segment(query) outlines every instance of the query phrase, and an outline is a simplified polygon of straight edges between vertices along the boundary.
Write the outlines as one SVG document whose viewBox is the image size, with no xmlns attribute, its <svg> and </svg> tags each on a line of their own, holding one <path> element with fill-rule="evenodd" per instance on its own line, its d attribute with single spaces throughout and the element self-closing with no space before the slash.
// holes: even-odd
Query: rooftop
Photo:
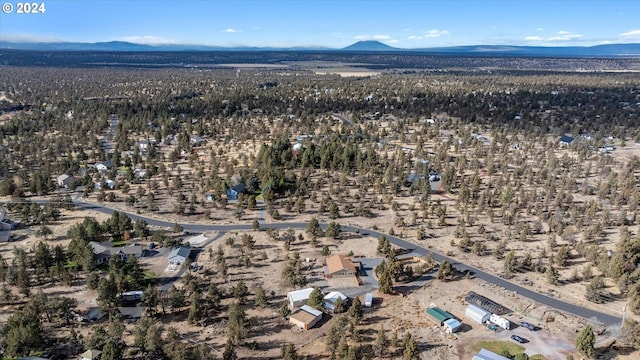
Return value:
<svg viewBox="0 0 640 360">
<path fill-rule="evenodd" d="M 186 246 L 181 246 L 174 248 L 170 253 L 168 257 L 169 259 L 176 256 L 180 256 L 185 258 L 189 257 L 190 251 L 191 251 L 190 247 Z"/>
<path fill-rule="evenodd" d="M 327 258 L 326 261 L 329 272 L 329 275 L 339 271 L 344 270 L 356 271 L 356 267 L 354 263 L 350 259 L 345 256 L 341 255 L 334 255 Z"/>
<path fill-rule="evenodd" d="M 315 316 L 315 317 L 320 316 L 322 315 L 322 311 L 315 309 L 308 305 L 304 305 L 299 309 L 301 310 L 311 314 Z"/>
<path fill-rule="evenodd" d="M 296 291 L 292 291 L 287 294 L 288 298 L 292 301 L 296 301 L 308 299 L 313 291 L 313 288 L 307 288 L 305 289 L 298 290 Z"/>
</svg>

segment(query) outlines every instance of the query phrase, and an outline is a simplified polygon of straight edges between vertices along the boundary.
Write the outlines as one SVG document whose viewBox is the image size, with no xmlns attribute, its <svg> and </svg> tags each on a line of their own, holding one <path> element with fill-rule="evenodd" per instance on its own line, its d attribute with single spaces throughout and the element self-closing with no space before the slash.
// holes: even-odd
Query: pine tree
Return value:
<svg viewBox="0 0 640 360">
<path fill-rule="evenodd" d="M 324 296 L 322 292 L 319 287 L 314 287 L 312 293 L 311 293 L 307 302 L 307 305 L 317 309 L 322 309 L 323 307 Z"/>
<path fill-rule="evenodd" d="M 232 341 L 230 340 L 232 339 L 227 339 L 224 350 L 223 355 L 223 360 L 237 360 L 238 358 L 235 352 L 234 346 Z"/>
<path fill-rule="evenodd" d="M 388 340 L 385 331 L 382 325 L 380 325 L 380 327 L 377 333 L 376 340 L 373 346 L 374 353 L 378 358 L 382 358 L 388 351 L 387 352 Z"/>
<path fill-rule="evenodd" d="M 333 306 L 333 313 L 336 314 L 340 314 L 344 312 L 345 311 L 344 304 L 342 298 L 338 297 L 335 302 Z"/>
<path fill-rule="evenodd" d="M 239 305 L 235 304 L 231 304 L 229 307 L 228 324 L 228 335 L 230 340 L 235 344 L 241 344 L 245 337 L 247 333 L 246 326 L 246 316 L 245 311 L 241 309 Z"/>
<path fill-rule="evenodd" d="M 297 360 L 298 358 L 297 351 L 293 343 L 287 342 L 287 343 L 282 345 L 281 350 L 281 358 L 284 360 Z"/>
<path fill-rule="evenodd" d="M 255 290 L 254 299 L 255 305 L 259 307 L 263 307 L 267 305 L 267 300 L 264 288 L 261 287 L 263 286 L 258 285 Z"/>
<path fill-rule="evenodd" d="M 354 320 L 356 324 L 362 319 L 363 315 L 363 311 L 361 302 L 358 296 L 352 302 L 352 303 L 348 311 L 349 316 Z"/>
<path fill-rule="evenodd" d="M 586 326 L 578 333 L 576 340 L 576 349 L 582 354 L 589 358 L 593 358 L 595 354 L 595 350 L 594 346 L 595 342 L 595 335 L 591 326 Z"/>
<path fill-rule="evenodd" d="M 405 336 L 404 345 L 403 360 L 419 360 L 419 352 L 417 348 L 417 345 L 414 340 L 410 333 L 407 332 Z"/>
<path fill-rule="evenodd" d="M 122 352 L 118 346 L 116 345 L 114 341 L 110 340 L 108 340 L 105 344 L 102 349 L 101 359 L 104 360 L 120 360 L 124 357 L 122 357 Z"/>
<path fill-rule="evenodd" d="M 548 263 L 548 264 L 545 271 L 545 275 L 548 283 L 553 285 L 557 285 L 558 283 L 559 274 L 557 270 L 551 263 Z"/>
</svg>

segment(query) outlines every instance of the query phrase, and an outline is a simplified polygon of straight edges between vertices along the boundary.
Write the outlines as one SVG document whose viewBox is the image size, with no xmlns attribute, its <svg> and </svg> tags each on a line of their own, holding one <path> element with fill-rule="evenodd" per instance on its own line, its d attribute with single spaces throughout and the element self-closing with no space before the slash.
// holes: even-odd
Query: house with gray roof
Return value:
<svg viewBox="0 0 640 360">
<path fill-rule="evenodd" d="M 191 248 L 187 246 L 180 246 L 175 248 L 170 252 L 168 256 L 168 260 L 170 265 L 180 265 L 184 263 L 189 257 L 191 250 Z"/>
<path fill-rule="evenodd" d="M 127 257 L 132 256 L 139 258 L 142 256 L 143 246 L 137 244 L 133 244 L 125 246 L 119 247 L 113 247 L 109 242 L 101 243 L 90 241 L 89 244 L 93 251 L 94 255 L 94 259 L 97 265 L 105 264 L 108 263 L 111 257 L 116 255 L 121 257 L 121 259 L 126 260 Z"/>
</svg>

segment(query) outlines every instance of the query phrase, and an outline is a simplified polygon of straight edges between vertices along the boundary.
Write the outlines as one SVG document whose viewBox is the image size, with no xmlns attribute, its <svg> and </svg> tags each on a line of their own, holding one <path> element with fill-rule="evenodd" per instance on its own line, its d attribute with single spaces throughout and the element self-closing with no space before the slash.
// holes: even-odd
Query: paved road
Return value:
<svg viewBox="0 0 640 360">
<path fill-rule="evenodd" d="M 340 114 L 336 113 L 332 113 L 332 117 L 333 116 L 337 118 L 345 124 L 346 126 L 353 127 L 353 123 L 346 117 Z"/>
<path fill-rule="evenodd" d="M 369 235 L 375 237 L 385 236 L 391 243 L 399 247 L 413 251 L 415 255 L 422 256 L 430 252 L 436 261 L 448 260 L 460 271 L 469 271 L 475 273 L 475 277 L 517 293 L 534 301 L 557 309 L 572 314 L 610 326 L 621 324 L 622 318 L 614 316 L 569 303 L 535 292 L 473 267 L 459 262 L 453 259 L 414 244 L 398 237 L 371 230 L 364 230 Z M 194 232 L 219 231 L 224 232 L 234 230 L 247 230 L 252 228 L 251 224 L 206 225 L 202 224 L 181 224 L 184 230 Z M 308 224 L 304 222 L 280 222 L 282 223 L 260 224 L 261 229 L 267 228 L 284 229 L 288 228 L 297 229 L 305 229 Z M 100 205 L 86 202 L 74 198 L 74 202 L 77 206 L 109 214 L 115 210 Z M 126 213 L 134 220 L 143 219 L 150 225 L 172 227 L 174 222 L 163 221 L 134 214 Z M 347 225 L 341 225 L 342 231 L 353 232 L 358 228 Z M 326 228 L 327 224 L 320 224 L 322 228 Z"/>
</svg>

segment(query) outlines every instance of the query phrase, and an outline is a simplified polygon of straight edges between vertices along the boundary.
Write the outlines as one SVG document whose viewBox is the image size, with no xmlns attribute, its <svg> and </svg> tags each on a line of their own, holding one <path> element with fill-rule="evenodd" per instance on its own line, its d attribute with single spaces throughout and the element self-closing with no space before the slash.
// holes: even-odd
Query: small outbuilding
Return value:
<svg viewBox="0 0 640 360">
<path fill-rule="evenodd" d="M 80 360 L 99 360 L 101 357 L 102 352 L 99 350 L 94 349 L 90 349 L 81 354 L 81 356 Z"/>
<path fill-rule="evenodd" d="M 364 305 L 367 307 L 371 307 L 373 303 L 373 294 L 371 293 L 367 293 L 365 294 L 365 298 Z"/>
<path fill-rule="evenodd" d="M 293 309 L 301 306 L 306 304 L 310 296 L 314 289 L 312 288 L 308 288 L 304 289 L 290 292 L 287 295 L 287 300 L 288 298 L 290 308 Z"/>
<path fill-rule="evenodd" d="M 322 312 L 307 305 L 304 305 L 300 308 L 301 309 L 290 315 L 289 319 L 290 323 L 305 331 L 311 328 L 316 324 L 322 319 Z"/>
<path fill-rule="evenodd" d="M 427 308 L 426 313 L 434 322 L 441 326 L 443 326 L 445 321 L 454 317 L 453 315 L 437 307 L 429 307 L 431 308 Z"/>
<path fill-rule="evenodd" d="M 461 322 L 454 318 L 450 318 L 452 319 L 447 319 L 444 323 L 445 332 L 451 334 L 457 332 L 460 328 L 462 324 L 461 323 Z"/>
<path fill-rule="evenodd" d="M 11 239 L 11 231 L 9 230 L 0 230 L 0 242 L 9 242 Z"/>
<path fill-rule="evenodd" d="M 465 315 L 466 318 L 469 318 L 481 324 L 482 324 L 486 323 L 489 319 L 491 315 L 491 313 L 475 305 L 471 304 L 466 308 Z"/>
<path fill-rule="evenodd" d="M 333 291 L 328 294 L 324 297 L 323 302 L 324 308 L 332 312 L 333 312 L 335 305 L 336 302 L 339 298 L 343 303 L 343 304 L 347 301 L 347 296 L 337 291 Z"/>
<path fill-rule="evenodd" d="M 471 359 L 474 360 L 509 360 L 509 358 L 504 357 L 500 355 L 485 349 L 481 349 L 478 354 L 474 355 L 475 356 Z"/>
</svg>

